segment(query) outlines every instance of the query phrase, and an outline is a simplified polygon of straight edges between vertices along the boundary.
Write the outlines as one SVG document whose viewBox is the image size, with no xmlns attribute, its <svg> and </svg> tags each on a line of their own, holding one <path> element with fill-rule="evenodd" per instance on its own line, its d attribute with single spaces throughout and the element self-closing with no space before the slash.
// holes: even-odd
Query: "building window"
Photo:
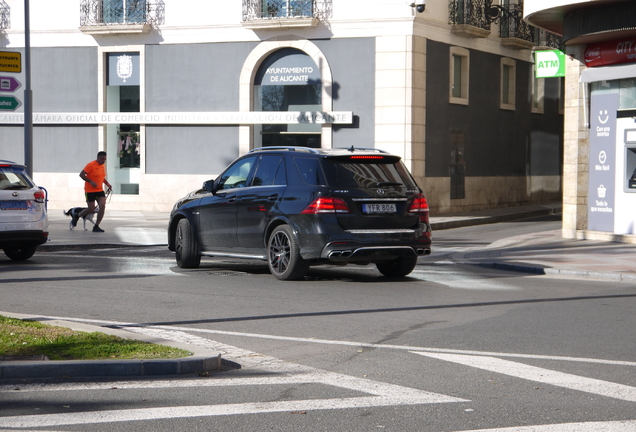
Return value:
<svg viewBox="0 0 636 432">
<path fill-rule="evenodd" d="M 10 28 L 10 8 L 6 3 L 4 0 L 0 0 L 0 30 L 5 30 Z"/>
<path fill-rule="evenodd" d="M 80 30 L 86 34 L 147 33 L 152 26 L 164 23 L 165 8 L 164 0 L 80 0 Z"/>
<path fill-rule="evenodd" d="M 123 124 L 106 124 L 106 150 L 109 155 L 109 160 L 107 176 L 116 194 L 139 194 L 139 175 L 141 163 L 142 144 L 140 124 Z M 141 61 L 139 52 L 108 52 L 106 56 L 107 77 L 106 86 L 106 111 L 111 112 L 130 113 L 137 113 L 141 111 L 141 76 L 140 71 Z"/>
<path fill-rule="evenodd" d="M 322 83 L 320 70 L 312 58 L 302 51 L 292 48 L 285 48 L 276 51 L 263 62 L 256 75 L 254 83 L 254 111 L 271 111 L 314 112 L 322 110 Z M 254 139 L 255 147 L 266 146 L 301 146 L 317 148 L 321 148 L 321 139 L 322 125 L 315 123 L 293 123 L 289 124 L 270 124 L 254 125 Z"/>
<path fill-rule="evenodd" d="M 313 17 L 313 0 L 263 0 L 261 4 L 262 8 L 261 15 L 264 18 L 274 18 L 297 17 Z"/>
<path fill-rule="evenodd" d="M 450 47 L 450 70 L 449 103 L 468 105 L 469 96 L 469 51 L 466 49 L 458 47 Z"/>
<path fill-rule="evenodd" d="M 500 109 L 515 110 L 516 72 L 516 63 L 514 60 L 507 58 L 501 58 L 501 75 L 500 98 Z"/>
<path fill-rule="evenodd" d="M 542 114 L 544 113 L 545 85 L 545 78 L 538 78 L 534 77 L 533 67 L 531 64 L 531 89 L 532 111 L 533 113 Z"/>
<path fill-rule="evenodd" d="M 137 24 L 146 22 L 146 1 L 142 0 L 102 0 L 102 12 L 103 22 L 106 24 Z"/>
</svg>

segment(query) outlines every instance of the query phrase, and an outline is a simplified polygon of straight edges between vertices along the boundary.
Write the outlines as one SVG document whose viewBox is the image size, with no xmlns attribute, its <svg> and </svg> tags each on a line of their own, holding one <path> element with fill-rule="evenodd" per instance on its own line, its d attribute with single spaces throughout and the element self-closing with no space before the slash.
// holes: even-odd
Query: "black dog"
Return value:
<svg viewBox="0 0 636 432">
<path fill-rule="evenodd" d="M 71 231 L 75 228 L 73 225 L 72 220 L 77 217 L 82 211 L 87 209 L 87 207 L 72 207 L 68 211 L 64 211 L 64 214 L 71 217 L 71 222 L 69 222 L 69 227 Z M 88 221 L 95 225 L 95 222 L 93 222 L 93 215 L 99 211 L 99 207 L 97 205 L 94 212 L 88 215 L 83 218 L 83 222 L 84 230 L 86 230 L 86 222 Z"/>
</svg>

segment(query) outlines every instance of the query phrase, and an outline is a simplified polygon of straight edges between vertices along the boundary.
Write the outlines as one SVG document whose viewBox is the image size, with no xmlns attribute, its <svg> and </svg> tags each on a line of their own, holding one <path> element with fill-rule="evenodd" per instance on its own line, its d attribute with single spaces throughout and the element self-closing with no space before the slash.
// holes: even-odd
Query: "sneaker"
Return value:
<svg viewBox="0 0 636 432">
<path fill-rule="evenodd" d="M 77 213 L 73 213 L 72 216 L 72 226 L 75 227 L 76 227 L 77 223 L 79 219 L 79 214 Z"/>
<path fill-rule="evenodd" d="M 99 227 L 100 226 L 95 225 L 92 230 L 94 232 L 105 232 L 104 230 Z"/>
</svg>

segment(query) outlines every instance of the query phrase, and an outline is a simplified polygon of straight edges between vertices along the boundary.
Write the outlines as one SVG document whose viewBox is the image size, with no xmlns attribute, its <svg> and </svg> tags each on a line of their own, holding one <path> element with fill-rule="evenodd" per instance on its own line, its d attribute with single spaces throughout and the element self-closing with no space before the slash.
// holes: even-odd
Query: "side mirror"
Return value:
<svg viewBox="0 0 636 432">
<path fill-rule="evenodd" d="M 214 188 L 215 180 L 208 180 L 203 183 L 202 188 L 205 191 L 214 193 Z"/>
</svg>

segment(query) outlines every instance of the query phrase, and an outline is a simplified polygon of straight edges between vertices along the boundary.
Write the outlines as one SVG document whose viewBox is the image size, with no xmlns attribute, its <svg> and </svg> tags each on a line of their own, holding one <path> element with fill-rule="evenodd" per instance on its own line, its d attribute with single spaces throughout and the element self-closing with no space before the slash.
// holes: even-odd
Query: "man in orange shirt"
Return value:
<svg viewBox="0 0 636 432">
<path fill-rule="evenodd" d="M 106 195 L 103 189 L 104 183 L 109 189 L 113 189 L 111 185 L 106 179 L 105 164 L 107 157 L 106 152 L 100 151 L 97 155 L 97 159 L 88 163 L 84 168 L 79 175 L 85 182 L 84 186 L 87 204 L 87 208 L 75 216 L 72 221 L 74 227 L 81 216 L 83 218 L 93 213 L 97 202 L 98 210 L 96 222 L 93 228 L 93 232 L 105 232 L 99 226 L 105 212 L 106 200 Z"/>
</svg>

